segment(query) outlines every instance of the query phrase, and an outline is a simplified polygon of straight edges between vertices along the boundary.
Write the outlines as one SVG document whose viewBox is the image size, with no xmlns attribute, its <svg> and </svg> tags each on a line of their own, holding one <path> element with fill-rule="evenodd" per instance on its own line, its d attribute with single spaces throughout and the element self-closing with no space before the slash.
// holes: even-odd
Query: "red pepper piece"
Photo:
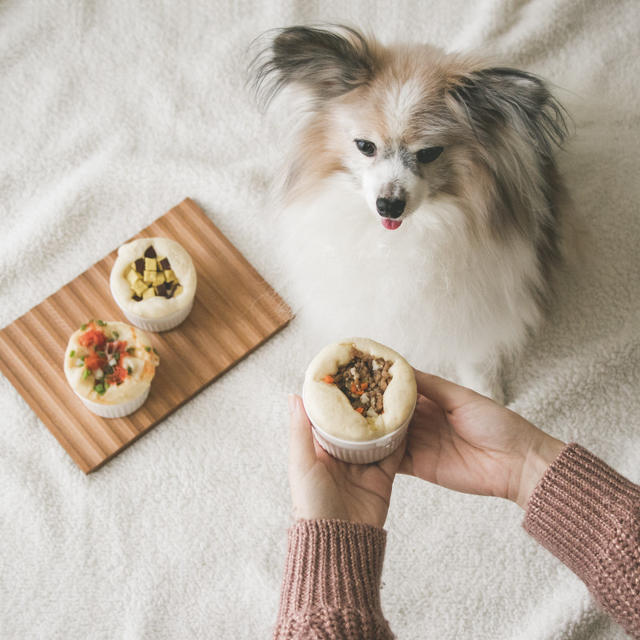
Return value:
<svg viewBox="0 0 640 640">
<path fill-rule="evenodd" d="M 78 338 L 78 342 L 83 346 L 88 347 L 94 346 L 102 350 L 106 342 L 106 336 L 100 329 L 90 328 L 82 335 Z"/>
<path fill-rule="evenodd" d="M 126 369 L 118 364 L 114 368 L 113 373 L 107 377 L 107 381 L 111 384 L 121 384 L 126 378 L 128 374 Z"/>
<path fill-rule="evenodd" d="M 100 358 L 94 350 L 90 350 L 89 354 L 85 357 L 84 363 L 88 370 L 94 371 L 101 368 L 106 365 L 106 359 Z"/>
</svg>

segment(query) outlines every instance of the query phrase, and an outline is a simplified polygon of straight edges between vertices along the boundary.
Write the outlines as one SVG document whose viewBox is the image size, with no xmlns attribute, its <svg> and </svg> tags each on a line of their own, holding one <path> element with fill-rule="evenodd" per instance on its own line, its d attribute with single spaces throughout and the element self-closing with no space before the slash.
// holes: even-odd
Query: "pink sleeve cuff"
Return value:
<svg viewBox="0 0 640 640">
<path fill-rule="evenodd" d="M 393 638 L 381 611 L 379 594 L 386 536 L 385 530 L 368 525 L 336 520 L 299 520 L 288 532 L 288 549 L 275 638 L 311 637 L 336 638 Z"/>
<path fill-rule="evenodd" d="M 546 471 L 529 500 L 523 525 L 526 531 L 578 575 L 603 607 L 635 637 L 640 637 L 640 487 L 630 482 L 584 448 L 574 443 L 568 445 Z"/>
</svg>

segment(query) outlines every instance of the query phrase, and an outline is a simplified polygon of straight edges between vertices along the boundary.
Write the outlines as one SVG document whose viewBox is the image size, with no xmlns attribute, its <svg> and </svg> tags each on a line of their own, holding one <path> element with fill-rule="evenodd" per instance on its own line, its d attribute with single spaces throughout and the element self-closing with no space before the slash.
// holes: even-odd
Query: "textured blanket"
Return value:
<svg viewBox="0 0 640 640">
<path fill-rule="evenodd" d="M 547 77 L 573 117 L 573 135 L 559 161 L 576 204 L 576 214 L 591 235 L 583 266 L 564 275 L 546 326 L 510 373 L 508 389 L 512 407 L 558 438 L 581 443 L 632 480 L 640 482 L 640 217 L 640 130 L 638 78 L 640 7 L 635 0 L 611 3 L 562 0 L 427 1 L 225 2 L 99 2 L 5 0 L 0 6 L 0 325 L 4 327 L 188 195 L 193 198 L 266 278 L 275 283 L 277 239 L 270 237 L 261 217 L 275 168 L 269 159 L 278 146 L 245 85 L 250 42 L 264 30 L 293 23 L 346 22 L 375 32 L 383 41 L 422 40 L 450 49 L 482 48 L 503 62 Z M 286 473 L 287 441 L 286 392 L 298 391 L 315 341 L 301 317 L 97 473 L 84 476 L 4 376 L 0 378 L 0 637 L 4 638 L 155 638 L 267 638 L 275 621 L 290 513 Z M 582 582 L 521 530 L 522 511 L 507 501 L 452 493 L 411 478 L 398 477 L 392 499 L 382 592 L 383 610 L 399 639 L 606 640 L 624 638 L 622 631 L 597 609 Z"/>
</svg>

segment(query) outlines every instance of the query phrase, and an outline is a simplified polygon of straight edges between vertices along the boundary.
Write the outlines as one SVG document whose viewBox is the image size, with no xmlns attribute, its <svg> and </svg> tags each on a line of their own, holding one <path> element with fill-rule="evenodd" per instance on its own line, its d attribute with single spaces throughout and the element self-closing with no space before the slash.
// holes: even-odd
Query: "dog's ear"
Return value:
<svg viewBox="0 0 640 640">
<path fill-rule="evenodd" d="M 270 44 L 254 61 L 253 66 L 258 95 L 265 104 L 286 85 L 296 83 L 307 89 L 316 99 L 328 99 L 336 97 L 368 82 L 376 70 L 376 57 L 372 47 L 362 34 L 348 27 L 336 26 L 331 30 L 300 26 L 295 26 L 279 30 Z"/>
<path fill-rule="evenodd" d="M 522 135 L 528 136 L 540 154 L 545 157 L 551 157 L 555 145 L 560 146 L 568 134 L 564 109 L 552 95 L 543 80 L 534 75 L 517 69 L 497 67 L 476 71 L 457 78 L 449 89 L 448 95 L 453 102 L 454 109 L 467 119 L 479 139 L 484 142 L 496 131 L 496 127 L 512 126 Z"/>
</svg>

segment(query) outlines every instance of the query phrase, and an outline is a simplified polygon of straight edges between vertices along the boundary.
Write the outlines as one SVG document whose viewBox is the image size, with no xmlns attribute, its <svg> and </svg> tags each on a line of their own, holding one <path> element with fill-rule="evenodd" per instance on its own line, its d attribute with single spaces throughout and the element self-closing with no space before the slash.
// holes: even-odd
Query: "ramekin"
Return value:
<svg viewBox="0 0 640 640">
<path fill-rule="evenodd" d="M 120 418 L 132 414 L 144 404 L 150 392 L 149 386 L 141 395 L 128 401 L 121 403 L 109 405 L 96 403 L 75 393 L 82 401 L 86 408 L 98 416 L 106 418 Z"/>
<path fill-rule="evenodd" d="M 308 416 L 311 423 L 314 437 L 323 449 L 336 458 L 347 463 L 368 464 L 380 461 L 393 453 L 400 445 L 406 434 L 415 410 L 415 404 L 407 419 L 395 430 L 376 439 L 363 441 L 351 441 L 338 438 L 328 433 L 317 426 L 307 408 L 303 394 L 303 403 Z"/>
<path fill-rule="evenodd" d="M 139 328 L 147 331 L 156 332 L 161 332 L 171 330 L 183 322 L 191 312 L 194 300 L 194 295 L 187 306 L 169 315 L 163 317 L 152 319 L 139 316 L 121 307 L 120 308 L 130 323 Z M 118 300 L 114 294 L 114 299 Z"/>
</svg>

